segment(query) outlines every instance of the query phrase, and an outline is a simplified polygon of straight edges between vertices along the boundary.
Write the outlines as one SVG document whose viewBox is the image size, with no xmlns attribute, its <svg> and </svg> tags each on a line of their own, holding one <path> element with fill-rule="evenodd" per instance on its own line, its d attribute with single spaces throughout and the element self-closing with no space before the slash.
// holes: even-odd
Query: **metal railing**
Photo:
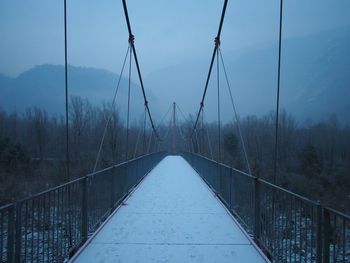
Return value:
<svg viewBox="0 0 350 263">
<path fill-rule="evenodd" d="M 266 255 L 274 262 L 314 262 L 321 263 L 350 262 L 350 216 L 322 206 L 318 203 L 263 180 L 199 155 L 186 152 L 182 155 L 197 171 L 251 236 Z"/>
<path fill-rule="evenodd" d="M 0 208 L 0 262 L 62 262 L 74 254 L 87 239 L 123 200 L 151 169 L 164 157 L 166 153 L 153 153 L 113 166 L 48 190 L 31 197 Z"/>
</svg>

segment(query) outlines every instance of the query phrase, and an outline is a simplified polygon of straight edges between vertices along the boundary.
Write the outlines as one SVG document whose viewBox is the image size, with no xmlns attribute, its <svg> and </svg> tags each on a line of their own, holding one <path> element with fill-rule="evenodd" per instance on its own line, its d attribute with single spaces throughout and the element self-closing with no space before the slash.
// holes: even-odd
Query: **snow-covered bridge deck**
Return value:
<svg viewBox="0 0 350 263">
<path fill-rule="evenodd" d="M 242 262 L 249 263 L 268 262 L 228 212 L 222 204 L 199 176 L 183 158 L 178 156 L 168 156 L 157 165 L 125 202 L 107 221 L 99 230 L 75 256 L 71 262 L 172 262 Z"/>
</svg>

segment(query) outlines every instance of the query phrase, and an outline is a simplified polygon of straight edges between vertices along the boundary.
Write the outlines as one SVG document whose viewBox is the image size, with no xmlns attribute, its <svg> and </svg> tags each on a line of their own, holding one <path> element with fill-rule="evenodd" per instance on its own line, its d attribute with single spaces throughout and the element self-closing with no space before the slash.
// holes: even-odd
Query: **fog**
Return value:
<svg viewBox="0 0 350 263">
<path fill-rule="evenodd" d="M 146 90 L 152 97 L 150 101 L 157 120 L 174 100 L 189 114 L 197 111 L 204 86 L 221 10 L 221 3 L 214 1 L 203 2 L 191 1 L 142 1 L 130 0 L 128 4 L 138 54 L 144 79 Z M 349 58 L 348 46 L 350 42 L 350 21 L 348 17 L 349 1 L 286 1 L 284 8 L 281 85 L 281 107 L 297 116 L 301 124 L 310 118 L 317 120 L 327 118 L 333 113 L 337 114 L 342 121 L 348 122 L 346 114 L 348 78 Z M 221 47 L 228 69 L 229 77 L 239 114 L 243 116 L 254 114 L 260 116 L 273 110 L 275 106 L 276 74 L 277 70 L 278 4 L 274 1 L 240 1 L 229 2 L 223 29 Z M 0 2 L 0 29 L 2 36 L 0 43 L 0 74 L 14 78 L 38 65 L 46 64 L 63 65 L 63 2 L 38 0 L 22 1 L 13 1 L 5 0 Z M 71 65 L 76 66 L 104 69 L 119 75 L 122 59 L 126 50 L 128 37 L 121 1 L 80 1 L 68 1 L 68 60 Z M 216 77 L 214 73 L 205 105 L 209 120 L 215 120 L 216 98 Z M 233 115 L 230 103 L 227 98 L 227 90 L 221 74 L 222 112 L 225 121 L 230 121 Z M 90 98 L 95 96 L 79 91 L 83 88 L 76 84 L 69 87 L 72 94 Z M 107 100 L 113 95 L 113 90 L 107 90 L 99 95 Z M 328 98 L 329 90 L 338 92 L 337 98 Z M 133 82 L 138 83 L 136 74 L 132 74 Z M 11 105 L 10 111 L 21 105 Z M 0 81 L 0 88 L 5 87 Z"/>
</svg>

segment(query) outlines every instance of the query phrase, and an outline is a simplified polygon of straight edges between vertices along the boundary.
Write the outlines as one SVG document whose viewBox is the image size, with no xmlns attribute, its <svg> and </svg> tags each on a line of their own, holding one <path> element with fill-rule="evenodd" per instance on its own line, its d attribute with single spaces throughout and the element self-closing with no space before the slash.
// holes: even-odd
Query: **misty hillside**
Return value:
<svg viewBox="0 0 350 263">
<path fill-rule="evenodd" d="M 313 35 L 284 39 L 282 45 L 281 80 L 281 107 L 292 113 L 301 123 L 309 118 L 316 120 L 327 119 L 332 113 L 336 113 L 341 121 L 349 123 L 348 106 L 350 102 L 350 51 L 348 47 L 350 43 L 350 32 L 340 29 L 338 30 L 321 32 Z M 275 109 L 277 69 L 277 46 L 270 45 L 262 47 L 257 46 L 234 52 L 226 52 L 223 45 L 222 51 L 236 103 L 240 115 L 254 114 L 260 116 Z M 207 59 L 202 61 L 187 61 L 186 64 L 165 68 L 149 75 L 148 80 L 153 86 L 166 87 L 175 95 L 185 92 L 189 95 L 198 98 L 202 93 L 209 64 L 209 54 Z M 216 68 L 213 73 L 208 93 L 213 93 L 206 102 L 207 116 L 212 119 L 216 119 L 216 105 L 215 94 Z M 228 98 L 223 76 L 221 80 L 224 118 L 230 119 L 233 115 Z M 183 99 L 179 104 L 184 106 L 185 110 L 191 112 L 198 109 L 199 101 L 194 102 Z M 165 93 L 165 91 L 157 90 L 157 92 Z M 192 74 L 196 79 L 190 78 Z M 179 78 L 180 73 L 184 75 Z"/>
<path fill-rule="evenodd" d="M 350 42 L 350 34 L 345 30 L 340 29 L 333 31 L 326 31 L 307 36 L 287 39 L 283 41 L 281 76 L 281 107 L 292 113 L 301 123 L 309 118 L 316 120 L 327 119 L 332 113 L 336 113 L 341 121 L 349 124 L 350 120 L 347 109 L 350 102 L 350 52 L 348 46 Z M 241 115 L 254 114 L 260 116 L 275 109 L 277 65 L 277 46 L 270 45 L 263 47 L 250 47 L 241 51 L 229 52 L 222 50 L 238 110 Z M 7 110 L 16 110 L 21 112 L 26 108 L 33 105 L 45 108 L 51 113 L 61 113 L 64 109 L 64 67 L 56 65 L 41 65 L 28 70 L 15 78 L 10 78 L 0 74 L 0 105 Z M 199 101 L 192 101 L 187 98 L 200 98 L 202 93 L 208 68 L 209 58 L 198 61 L 188 61 L 183 64 L 166 67 L 147 76 L 145 83 L 149 100 L 152 104 L 151 111 L 159 118 L 172 102 L 172 98 L 176 97 L 182 99 L 177 103 L 182 106 L 185 112 L 193 112 L 198 109 Z M 70 95 L 85 97 L 95 104 L 111 100 L 116 86 L 118 75 L 102 69 L 69 66 L 69 85 Z M 216 72 L 214 69 L 208 92 L 208 99 L 205 103 L 208 119 L 214 120 L 216 116 L 216 105 L 215 92 L 215 84 Z M 233 117 L 227 91 L 222 77 L 222 96 L 224 120 L 229 120 Z M 142 113 L 143 102 L 140 87 L 132 82 L 132 94 L 135 112 Z M 120 91 L 117 104 L 122 111 L 126 110 L 127 78 L 122 78 Z"/>
<path fill-rule="evenodd" d="M 65 105 L 64 67 L 60 65 L 40 65 L 26 71 L 15 78 L 9 78 L 0 74 L 0 105 L 5 109 L 10 111 L 15 110 L 22 112 L 28 107 L 35 106 L 43 108 L 52 113 L 63 113 Z M 92 68 L 69 66 L 68 78 L 69 80 L 69 92 L 70 96 L 78 96 L 89 99 L 89 101 L 95 105 L 112 101 L 119 76 L 107 70 Z M 132 82 L 131 91 L 132 99 L 131 106 L 132 112 L 138 115 L 143 113 L 143 98 L 141 92 L 140 86 Z M 128 82 L 127 78 L 123 77 L 118 91 L 117 106 L 123 114 L 126 109 Z M 150 99 L 155 100 L 150 93 Z"/>
</svg>

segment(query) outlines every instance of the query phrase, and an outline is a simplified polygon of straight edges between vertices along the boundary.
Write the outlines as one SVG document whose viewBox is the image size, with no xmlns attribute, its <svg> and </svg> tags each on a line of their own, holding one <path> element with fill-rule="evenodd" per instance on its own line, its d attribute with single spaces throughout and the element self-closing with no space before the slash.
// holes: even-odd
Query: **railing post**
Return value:
<svg viewBox="0 0 350 263">
<path fill-rule="evenodd" d="M 330 214 L 328 210 L 327 209 L 323 209 L 323 263 L 329 263 L 330 255 L 330 245 L 331 233 Z"/>
<path fill-rule="evenodd" d="M 229 189 L 229 205 L 230 211 L 232 214 L 232 183 L 233 185 L 232 179 L 233 175 L 232 172 L 232 168 L 230 168 L 230 175 L 229 179 L 230 183 L 228 184 L 230 184 Z"/>
<path fill-rule="evenodd" d="M 260 183 L 258 178 L 256 176 L 254 179 L 254 238 L 256 242 L 258 242 L 260 237 Z"/>
<path fill-rule="evenodd" d="M 112 213 L 115 207 L 115 197 L 116 193 L 115 180 L 114 168 L 112 168 L 110 174 L 110 181 L 111 185 L 110 194 L 110 212 Z"/>
<path fill-rule="evenodd" d="M 81 223 L 82 228 L 81 230 L 82 236 L 82 240 L 84 243 L 87 239 L 88 235 L 88 211 L 87 190 L 87 182 L 88 178 L 89 177 L 85 176 L 82 181 L 82 225 Z"/>
<path fill-rule="evenodd" d="M 316 253 L 316 257 L 317 263 L 322 263 L 322 242 L 323 238 L 322 231 L 323 227 L 322 226 L 322 219 L 323 209 L 320 203 L 317 206 L 317 240 Z"/>
<path fill-rule="evenodd" d="M 20 263 L 21 261 L 21 243 L 22 239 L 21 236 L 22 229 L 21 225 L 21 221 L 22 213 L 21 215 L 22 206 L 22 202 L 17 202 L 15 206 L 16 213 L 15 224 L 15 255 L 14 262 L 16 263 Z"/>
<path fill-rule="evenodd" d="M 8 258 L 9 262 L 13 262 L 14 258 L 13 259 L 14 253 L 14 218 L 15 220 L 14 213 L 14 206 L 11 206 L 8 210 L 8 229 L 7 248 L 7 260 Z"/>
</svg>

